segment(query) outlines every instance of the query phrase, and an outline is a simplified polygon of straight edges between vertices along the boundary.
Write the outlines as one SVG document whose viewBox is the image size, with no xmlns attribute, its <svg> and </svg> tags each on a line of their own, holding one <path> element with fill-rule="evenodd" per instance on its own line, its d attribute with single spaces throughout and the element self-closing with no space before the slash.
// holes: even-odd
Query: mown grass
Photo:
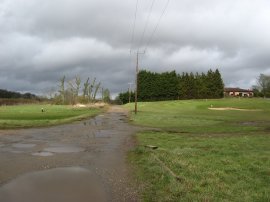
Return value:
<svg viewBox="0 0 270 202">
<path fill-rule="evenodd" d="M 136 116 L 132 114 L 131 118 L 135 124 L 154 127 L 160 130 L 140 132 L 136 137 L 138 142 L 137 148 L 129 154 L 129 160 L 135 167 L 137 180 L 141 186 L 141 196 L 144 201 L 270 201 L 270 133 L 269 129 L 270 113 L 270 101 L 261 99 L 222 99 L 224 100 L 177 101 L 146 103 L 139 103 L 139 112 Z M 232 107 L 246 109 L 259 109 L 262 111 L 212 111 L 207 108 L 211 105 L 218 107 Z M 154 145 L 159 147 L 155 150 L 149 149 L 144 145 Z M 179 176 L 179 180 L 174 177 Z"/>
<path fill-rule="evenodd" d="M 244 132 L 270 131 L 270 100 L 258 99 L 222 99 L 220 100 L 198 100 L 180 101 L 158 102 L 149 102 L 139 103 L 138 106 L 139 111 L 137 116 L 132 115 L 131 119 L 135 124 L 152 127 L 158 127 L 165 130 L 195 133 L 221 133 Z M 209 110 L 210 106 L 215 107 L 229 107 L 252 110 L 259 110 L 257 111 L 237 111 L 229 110 L 221 111 Z M 132 110 L 134 105 L 130 104 L 125 106 Z"/>
<path fill-rule="evenodd" d="M 22 128 L 35 127 L 48 126 L 66 123 L 74 121 L 93 116 L 101 112 L 101 109 L 91 108 L 74 108 L 70 106 L 58 105 L 49 105 L 31 104 L 29 105 L 5 106 L 0 106 L 0 129 Z M 43 112 L 41 111 L 42 107 L 45 111 Z"/>
</svg>

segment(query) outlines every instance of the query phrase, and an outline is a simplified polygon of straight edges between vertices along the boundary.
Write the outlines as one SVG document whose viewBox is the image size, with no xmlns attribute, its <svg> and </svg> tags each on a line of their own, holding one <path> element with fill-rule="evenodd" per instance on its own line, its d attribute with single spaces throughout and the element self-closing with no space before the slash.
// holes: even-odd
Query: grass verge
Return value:
<svg viewBox="0 0 270 202">
<path fill-rule="evenodd" d="M 102 111 L 101 109 L 93 108 L 75 108 L 70 106 L 58 105 L 46 105 L 33 104 L 29 105 L 5 106 L 0 107 L 0 129 L 28 128 L 31 127 L 39 127 L 55 125 L 59 124 L 68 123 L 74 121 L 79 120 L 96 115 Z M 41 111 L 42 107 L 44 110 L 44 112 Z"/>
<path fill-rule="evenodd" d="M 129 154 L 129 160 L 136 169 L 136 176 L 138 181 L 141 186 L 141 196 L 144 201 L 270 201 L 270 139 L 269 124 L 270 118 L 269 107 L 270 101 L 257 99 L 224 99 L 226 100 L 194 101 L 178 101 L 147 103 L 139 103 L 139 112 L 137 116 L 133 114 L 131 118 L 135 124 L 154 127 L 160 129 L 160 131 L 147 131 L 139 133 L 136 137 L 138 142 L 137 148 Z M 207 109 L 211 105 L 218 107 L 231 107 L 245 109 L 261 109 L 257 111 L 214 111 Z M 155 150 L 145 147 L 145 145 L 154 145 L 159 147 Z"/>
</svg>

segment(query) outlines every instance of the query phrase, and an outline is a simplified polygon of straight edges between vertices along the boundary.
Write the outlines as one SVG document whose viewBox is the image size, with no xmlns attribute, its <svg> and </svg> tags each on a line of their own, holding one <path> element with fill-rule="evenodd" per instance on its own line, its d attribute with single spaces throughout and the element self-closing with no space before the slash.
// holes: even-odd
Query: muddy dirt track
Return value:
<svg viewBox="0 0 270 202">
<path fill-rule="evenodd" d="M 56 126 L 47 128 L 31 129 L 0 131 L 0 201 L 5 202 L 72 202 L 109 201 L 138 201 L 136 191 L 130 183 L 130 174 L 127 168 L 126 159 L 126 153 L 133 145 L 133 140 L 132 135 L 139 129 L 128 124 L 127 112 L 116 106 L 112 106 L 108 112 L 91 119 L 64 125 Z"/>
</svg>

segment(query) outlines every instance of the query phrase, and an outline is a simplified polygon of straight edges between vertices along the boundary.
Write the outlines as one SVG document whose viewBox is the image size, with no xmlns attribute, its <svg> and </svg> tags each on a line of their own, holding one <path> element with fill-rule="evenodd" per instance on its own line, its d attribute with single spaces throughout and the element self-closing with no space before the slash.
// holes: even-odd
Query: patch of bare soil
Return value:
<svg viewBox="0 0 270 202">
<path fill-rule="evenodd" d="M 222 107 L 217 108 L 211 107 L 207 109 L 212 110 L 224 111 L 228 110 L 243 111 L 262 111 L 258 109 L 241 109 L 239 108 L 225 107 L 222 108 Z"/>
</svg>

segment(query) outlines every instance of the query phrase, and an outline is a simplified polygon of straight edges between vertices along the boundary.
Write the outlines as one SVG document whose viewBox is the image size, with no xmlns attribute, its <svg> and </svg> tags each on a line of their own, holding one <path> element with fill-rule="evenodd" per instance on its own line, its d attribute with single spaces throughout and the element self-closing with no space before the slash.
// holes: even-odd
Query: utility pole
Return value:
<svg viewBox="0 0 270 202">
<path fill-rule="evenodd" d="M 139 71 L 138 62 L 139 56 L 138 58 L 139 53 L 137 50 L 136 59 L 136 80 L 135 78 L 136 82 L 135 80 L 136 85 L 135 98 L 135 114 L 137 114 L 137 104 L 138 90 L 138 75 Z"/>
<path fill-rule="evenodd" d="M 138 110 L 137 108 L 138 92 L 138 81 L 139 65 L 139 54 L 145 54 L 145 51 L 141 52 L 139 52 L 139 48 L 136 53 L 136 69 L 135 84 L 135 89 L 136 87 L 135 92 L 135 113 L 136 115 Z M 130 51 L 130 55 L 132 53 L 131 49 Z"/>
<path fill-rule="evenodd" d="M 136 115 L 138 110 L 137 109 L 138 91 L 138 82 L 139 66 L 139 54 L 144 54 L 145 52 L 146 51 L 139 53 L 141 52 L 137 51 L 136 56 L 136 81 L 135 86 L 136 84 L 135 97 L 135 113 Z"/>
</svg>

